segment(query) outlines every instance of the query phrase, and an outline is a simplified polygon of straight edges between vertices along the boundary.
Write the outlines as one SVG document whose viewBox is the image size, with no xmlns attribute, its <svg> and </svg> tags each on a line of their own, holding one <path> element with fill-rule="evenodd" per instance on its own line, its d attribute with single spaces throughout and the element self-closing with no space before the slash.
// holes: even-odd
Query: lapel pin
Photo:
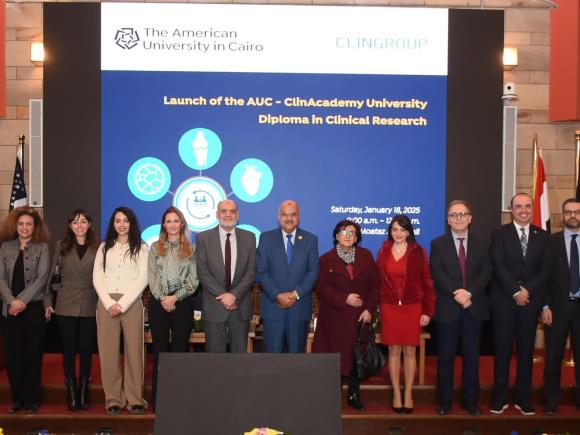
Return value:
<svg viewBox="0 0 580 435">
<path fill-rule="evenodd" d="M 298 240 L 302 240 L 303 239 L 302 235 L 298 235 Z"/>
</svg>

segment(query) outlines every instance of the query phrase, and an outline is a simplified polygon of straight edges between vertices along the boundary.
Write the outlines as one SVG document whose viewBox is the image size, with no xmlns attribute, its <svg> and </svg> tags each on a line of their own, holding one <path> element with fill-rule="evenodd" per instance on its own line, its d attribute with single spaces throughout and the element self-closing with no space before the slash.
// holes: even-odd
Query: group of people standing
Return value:
<svg viewBox="0 0 580 435">
<path fill-rule="evenodd" d="M 514 340 L 517 354 L 515 405 L 525 415 L 534 414 L 530 399 L 533 354 L 537 320 L 541 313 L 547 332 L 545 383 L 547 413 L 556 413 L 560 390 L 560 367 L 568 333 L 571 329 L 576 360 L 580 358 L 580 270 L 576 237 L 580 230 L 580 199 L 569 199 L 563 205 L 564 231 L 552 236 L 532 225 L 532 197 L 520 193 L 511 200 L 513 222 L 494 231 L 490 249 L 468 230 L 473 216 L 467 201 L 451 201 L 446 212 L 450 231 L 432 241 L 430 258 L 416 240 L 411 222 L 404 214 L 391 218 L 387 237 L 374 260 L 371 252 L 361 247 L 362 233 L 359 224 L 346 220 L 337 223 L 332 234 L 334 247 L 319 258 L 317 237 L 300 228 L 300 206 L 293 200 L 281 202 L 278 213 L 279 228 L 262 233 L 257 250 L 255 234 L 237 227 L 239 213 L 235 201 L 228 199 L 217 204 L 218 227 L 198 234 L 196 244 L 192 243 L 185 218 L 179 209 L 170 206 L 162 215 L 159 239 L 149 248 L 142 242 L 138 219 L 130 208 L 118 207 L 111 215 L 104 241 L 99 245 L 90 217 L 84 210 L 74 210 L 50 260 L 47 228 L 36 211 L 25 207 L 13 210 L 4 222 L 0 234 L 0 290 L 3 306 L 6 362 L 12 397 L 11 412 L 35 412 L 42 400 L 41 375 L 45 323 L 54 313 L 61 332 L 68 406 L 71 411 L 88 409 L 92 353 L 96 334 L 107 413 L 114 415 L 126 408 L 137 415 L 149 407 L 143 396 L 144 361 L 142 292 L 149 285 L 151 292 L 148 309 L 153 343 L 153 406 L 155 406 L 160 352 L 187 352 L 196 294 L 201 287 L 207 352 L 246 352 L 252 307 L 251 288 L 257 280 L 262 289 L 260 307 L 266 352 L 305 352 L 312 310 L 312 290 L 316 291 L 321 301 L 312 351 L 340 353 L 341 374 L 348 386 L 347 402 L 353 409 L 364 410 L 354 363 L 354 346 L 360 322 L 370 323 L 379 308 L 382 343 L 388 346 L 388 369 L 393 390 L 392 407 L 396 413 L 413 413 L 412 393 L 421 328 L 435 320 L 438 336 L 438 414 L 447 415 L 452 408 L 454 359 L 459 344 L 463 353 L 462 406 L 470 415 L 479 415 L 479 347 L 482 323 L 492 313 L 495 342 L 494 394 L 490 412 L 500 413 L 508 407 L 508 376 Z M 121 364 L 120 340 L 122 331 L 125 362 Z M 50 284 L 57 271 L 61 282 Z M 76 372 L 76 354 L 80 359 L 78 379 Z M 403 365 L 404 390 L 399 385 Z M 580 388 L 575 401 L 580 407 Z"/>
<path fill-rule="evenodd" d="M 354 363 L 354 348 L 359 322 L 369 322 L 378 305 L 381 324 L 381 340 L 388 348 L 388 369 L 392 387 L 392 410 L 397 413 L 411 413 L 413 409 L 412 389 L 416 364 L 415 356 L 421 329 L 433 320 L 437 334 L 437 370 L 438 414 L 447 415 L 452 411 L 455 357 L 459 347 L 463 358 L 461 385 L 461 407 L 469 414 L 475 416 L 482 414 L 477 402 L 479 391 L 479 353 L 483 322 L 492 318 L 495 353 L 493 397 L 489 412 L 499 414 L 509 407 L 508 381 L 514 345 L 516 350 L 516 376 L 513 401 L 516 409 L 526 416 L 536 414 L 531 402 L 533 356 L 538 320 L 542 318 L 546 333 L 546 363 L 544 373 L 545 414 L 555 415 L 560 400 L 561 368 L 567 338 L 570 332 L 575 361 L 580 359 L 580 256 L 576 237 L 580 232 L 580 199 L 572 198 L 564 201 L 562 208 L 563 230 L 550 236 L 547 232 L 531 224 L 533 217 L 533 201 L 530 195 L 521 193 L 513 197 L 511 203 L 512 222 L 493 230 L 490 247 L 469 231 L 472 215 L 470 204 L 461 200 L 452 201 L 447 208 L 449 231 L 431 242 L 430 258 L 416 241 L 410 220 L 405 215 L 393 216 L 388 229 L 388 239 L 382 244 L 375 263 L 370 252 L 359 246 L 362 234 L 358 225 L 348 221 L 339 222 L 334 231 L 335 248 L 320 257 L 320 274 L 316 287 L 321 302 L 312 351 L 341 353 L 341 375 L 348 385 L 347 404 L 356 409 L 364 409 Z M 575 404 L 580 409 L 580 364 L 575 366 L 576 387 Z M 400 382 L 401 352 L 403 356 L 404 389 L 401 395 Z"/>
</svg>

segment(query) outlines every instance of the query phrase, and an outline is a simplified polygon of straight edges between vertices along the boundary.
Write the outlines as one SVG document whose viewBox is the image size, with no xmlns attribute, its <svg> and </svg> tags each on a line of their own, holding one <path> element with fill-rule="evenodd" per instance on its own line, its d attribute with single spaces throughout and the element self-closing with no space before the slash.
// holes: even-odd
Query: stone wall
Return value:
<svg viewBox="0 0 580 435">
<path fill-rule="evenodd" d="M 560 219 L 558 211 L 562 200 L 574 194 L 575 154 L 574 131 L 580 128 L 580 123 L 549 123 L 548 118 L 549 58 L 550 42 L 550 6 L 542 0 L 317 0 L 257 0 L 253 1 L 234 1 L 233 3 L 311 4 L 339 5 L 478 8 L 499 8 L 505 10 L 505 45 L 518 47 L 519 51 L 519 66 L 513 70 L 504 73 L 504 82 L 510 81 L 515 83 L 517 88 L 519 113 L 517 135 L 517 191 L 529 191 L 532 180 L 532 141 L 535 133 L 542 148 L 548 180 L 552 221 L 558 227 Z M 42 3 L 23 2 L 8 0 L 6 7 L 6 49 L 8 114 L 6 118 L 0 120 L 0 220 L 6 215 L 9 201 L 18 134 L 28 135 L 28 100 L 32 98 L 42 98 L 42 67 L 33 65 L 29 60 L 30 42 L 42 39 Z M 217 0 L 220 4 L 229 2 Z"/>
</svg>

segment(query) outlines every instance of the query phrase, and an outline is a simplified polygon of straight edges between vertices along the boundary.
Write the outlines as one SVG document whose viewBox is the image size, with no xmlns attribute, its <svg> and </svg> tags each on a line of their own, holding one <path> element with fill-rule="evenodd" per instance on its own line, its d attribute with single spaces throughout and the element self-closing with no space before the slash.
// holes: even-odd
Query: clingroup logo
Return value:
<svg viewBox="0 0 580 435">
<path fill-rule="evenodd" d="M 131 28 L 122 28 L 117 31 L 115 37 L 115 44 L 124 49 L 131 49 L 137 46 L 140 40 L 138 33 L 135 29 Z"/>
</svg>

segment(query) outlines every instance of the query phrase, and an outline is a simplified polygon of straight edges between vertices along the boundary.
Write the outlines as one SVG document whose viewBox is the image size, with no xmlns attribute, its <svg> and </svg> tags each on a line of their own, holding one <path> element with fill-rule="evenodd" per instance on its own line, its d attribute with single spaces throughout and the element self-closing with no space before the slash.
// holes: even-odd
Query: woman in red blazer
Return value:
<svg viewBox="0 0 580 435">
<path fill-rule="evenodd" d="M 320 305 L 312 352 L 329 353 L 340 353 L 342 377 L 347 379 L 348 387 L 347 404 L 358 410 L 364 409 L 360 396 L 360 382 L 353 368 L 354 354 L 354 344 L 357 337 L 359 322 L 370 322 L 377 307 L 380 284 L 380 278 L 372 254 L 366 249 L 358 246 L 362 238 L 360 225 L 343 219 L 335 227 L 333 233 L 335 247 L 320 257 L 320 268 L 319 277 L 315 287 L 320 299 Z"/>
<path fill-rule="evenodd" d="M 416 348 L 419 344 L 421 328 L 429 324 L 435 310 L 435 294 L 426 252 L 415 240 L 412 224 L 406 215 L 396 215 L 392 220 L 388 229 L 388 240 L 384 242 L 378 254 L 377 261 L 381 276 L 380 307 L 382 342 L 389 347 L 389 373 L 393 389 L 393 410 L 397 413 L 411 413 L 413 409 L 412 387 L 414 382 L 416 367 Z M 404 356 L 403 362 L 405 383 L 404 401 L 401 397 L 400 382 L 401 351 Z"/>
</svg>

